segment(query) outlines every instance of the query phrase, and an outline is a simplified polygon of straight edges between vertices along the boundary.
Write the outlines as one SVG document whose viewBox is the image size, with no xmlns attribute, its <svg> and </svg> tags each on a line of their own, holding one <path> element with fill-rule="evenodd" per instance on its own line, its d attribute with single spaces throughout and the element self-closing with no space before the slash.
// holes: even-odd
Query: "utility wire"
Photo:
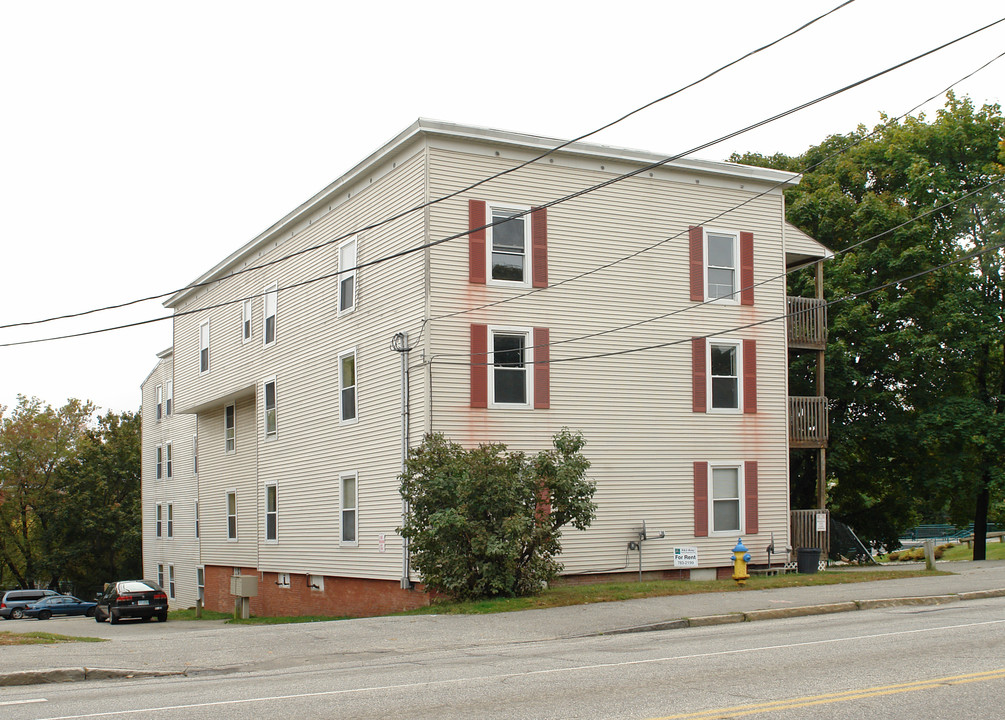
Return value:
<svg viewBox="0 0 1005 720">
<path fill-rule="evenodd" d="M 491 181 L 539 161 L 568 146 L 597 134 L 647 109 L 703 82 L 738 63 L 775 45 L 809 27 L 824 18 L 856 0 L 847 0 L 784 35 L 739 57 L 694 81 L 632 110 L 616 119 L 571 140 L 565 141 L 537 156 L 475 182 L 461 189 L 423 203 L 368 225 L 355 229 L 316 245 L 310 246 L 267 262 L 233 271 L 224 276 L 163 293 L 83 311 L 31 321 L 25 321 L 0 325 L 0 329 L 39 324 L 82 316 L 125 307 L 170 296 L 181 292 L 206 286 L 249 272 L 269 267 L 306 253 L 312 252 L 360 233 L 377 228 L 435 204 L 451 199 Z"/>
<path fill-rule="evenodd" d="M 1001 18 L 984 26 L 869 76 L 795 107 L 691 149 L 646 165 L 637 169 L 543 204 L 541 208 L 551 207 L 635 176 L 754 129 L 833 97 L 923 58 L 1003 22 L 1005 18 Z M 1 348 L 73 338 L 134 327 L 236 304 L 248 299 L 260 297 L 265 293 L 256 294 L 186 311 L 176 312 L 172 315 L 88 331 L 0 344 Z M 491 226 L 497 223 L 489 223 L 478 228 L 468 228 L 461 232 L 358 265 L 353 268 L 343 269 L 283 287 L 279 291 L 292 289 L 399 258 L 466 236 L 472 231 Z M 513 216 L 530 214 L 531 209 Z M 2 330 L 11 326 L 0 326 Z M 749 199 L 736 207 L 746 204 Z"/>
</svg>

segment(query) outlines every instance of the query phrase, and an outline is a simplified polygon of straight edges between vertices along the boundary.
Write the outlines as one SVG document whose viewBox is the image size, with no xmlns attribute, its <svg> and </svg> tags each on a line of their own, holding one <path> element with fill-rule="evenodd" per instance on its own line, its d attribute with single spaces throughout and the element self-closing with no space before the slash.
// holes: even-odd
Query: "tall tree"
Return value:
<svg viewBox="0 0 1005 720">
<path fill-rule="evenodd" d="M 833 249 L 843 252 L 825 268 L 826 298 L 833 300 L 883 286 L 880 290 L 831 306 L 827 372 L 832 424 L 829 458 L 832 510 L 877 542 L 894 543 L 899 531 L 918 519 L 973 520 L 976 538 L 974 559 L 984 559 L 988 507 L 1005 486 L 1005 287 L 1002 244 L 1005 240 L 1005 196 L 1001 182 L 1005 176 L 1005 121 L 997 104 L 976 109 L 971 102 L 951 95 L 931 123 L 922 116 L 882 123 L 869 134 L 863 126 L 848 135 L 831 136 L 799 157 L 734 156 L 740 162 L 792 169 L 809 168 L 800 185 L 787 191 L 788 220 Z M 943 264 L 948 266 L 918 278 L 895 282 Z M 880 239 L 858 243 L 893 229 Z M 789 281 L 797 286 L 806 279 L 794 277 Z"/>
</svg>

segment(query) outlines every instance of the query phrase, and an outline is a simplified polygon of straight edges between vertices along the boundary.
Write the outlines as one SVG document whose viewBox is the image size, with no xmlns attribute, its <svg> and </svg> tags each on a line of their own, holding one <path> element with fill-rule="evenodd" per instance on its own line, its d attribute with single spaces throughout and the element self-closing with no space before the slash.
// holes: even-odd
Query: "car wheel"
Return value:
<svg viewBox="0 0 1005 720">
<path fill-rule="evenodd" d="M 46 620 L 50 619 L 52 615 L 51 611 L 47 610 L 41 610 L 38 614 L 38 620 Z"/>
<path fill-rule="evenodd" d="M 110 610 L 109 619 L 111 624 L 116 624 L 119 622 L 119 618 L 114 610 Z"/>
<path fill-rule="evenodd" d="M 105 618 L 103 617 L 95 610 L 94 614 L 94 618 L 97 623 L 103 623 Z"/>
<path fill-rule="evenodd" d="M 23 618 L 23 610 L 20 608 L 12 608 L 10 615 L 11 619 L 19 619 Z"/>
<path fill-rule="evenodd" d="M 96 616 L 96 612 L 95 608 L 90 608 L 86 610 L 85 615 L 88 617 L 92 617 Z"/>
<path fill-rule="evenodd" d="M 158 621 L 162 623 L 167 621 L 168 617 L 168 616 L 167 612 L 163 612 L 158 614 Z"/>
</svg>

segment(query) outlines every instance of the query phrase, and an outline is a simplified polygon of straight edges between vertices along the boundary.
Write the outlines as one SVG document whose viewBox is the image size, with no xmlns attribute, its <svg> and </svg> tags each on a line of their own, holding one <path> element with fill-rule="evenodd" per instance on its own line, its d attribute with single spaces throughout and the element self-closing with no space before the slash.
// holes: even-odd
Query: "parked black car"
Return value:
<svg viewBox="0 0 1005 720">
<path fill-rule="evenodd" d="M 83 601 L 73 596 L 65 595 L 56 595 L 42 598 L 23 608 L 24 617 L 33 617 L 44 621 L 55 615 L 80 615 L 93 616 L 96 602 Z"/>
<path fill-rule="evenodd" d="M 60 594 L 52 590 L 44 589 L 25 589 L 23 590 L 10 590 L 3 594 L 0 600 L 0 616 L 4 619 L 19 619 L 23 617 L 23 610 L 25 606 L 48 596 L 55 596 Z"/>
<path fill-rule="evenodd" d="M 94 615 L 96 622 L 103 622 L 106 618 L 114 625 L 122 618 L 142 618 L 147 621 L 156 616 L 160 622 L 166 622 L 168 613 L 168 598 L 163 589 L 155 582 L 148 580 L 128 580 L 107 584 L 103 593 L 98 596 Z"/>
</svg>

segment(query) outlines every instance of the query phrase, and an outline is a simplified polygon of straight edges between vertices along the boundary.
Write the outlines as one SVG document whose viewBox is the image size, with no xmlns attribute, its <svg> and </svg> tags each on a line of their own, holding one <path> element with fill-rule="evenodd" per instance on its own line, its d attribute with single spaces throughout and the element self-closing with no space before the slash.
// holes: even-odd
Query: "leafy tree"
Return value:
<svg viewBox="0 0 1005 720">
<path fill-rule="evenodd" d="M 428 589 L 462 599 L 535 594 L 562 569 L 556 558 L 561 552 L 559 533 L 566 524 L 581 530 L 588 527 L 595 515 L 594 484 L 585 478 L 590 464 L 580 451 L 586 443 L 580 434 L 564 430 L 553 437 L 554 448 L 531 457 L 500 444 L 490 444 L 467 450 L 437 434 L 426 436 L 422 444 L 411 452 L 401 479 L 401 494 L 409 503 L 409 512 L 399 533 L 410 541 L 412 560 Z"/>
<path fill-rule="evenodd" d="M 877 543 L 895 543 L 899 531 L 919 520 L 974 521 L 976 536 L 974 559 L 985 557 L 984 535 L 989 508 L 1005 486 L 1005 281 L 1001 243 L 1005 242 L 1005 197 L 1000 184 L 981 189 L 1005 178 L 1005 121 L 997 104 L 976 109 L 970 101 L 950 95 L 932 123 L 921 116 L 886 122 L 868 134 L 863 126 L 848 135 L 831 136 L 799 157 L 735 156 L 735 161 L 793 169 L 810 167 L 800 185 L 787 191 L 788 220 L 841 254 L 825 268 L 825 295 L 832 300 L 889 284 L 878 291 L 831 306 L 826 389 L 831 402 L 831 448 L 828 454 L 832 511 Z M 957 263 L 913 280 L 895 281 L 948 263 Z M 794 293 L 807 278 L 790 277 Z M 856 246 L 861 241 L 893 229 L 881 238 Z M 988 253 L 968 255 L 978 248 L 995 248 Z"/>
</svg>

